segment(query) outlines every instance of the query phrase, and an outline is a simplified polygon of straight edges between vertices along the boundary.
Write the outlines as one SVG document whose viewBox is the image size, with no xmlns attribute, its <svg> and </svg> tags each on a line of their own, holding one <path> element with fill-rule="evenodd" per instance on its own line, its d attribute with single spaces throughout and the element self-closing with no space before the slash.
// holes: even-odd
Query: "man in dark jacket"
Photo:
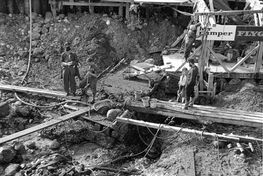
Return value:
<svg viewBox="0 0 263 176">
<path fill-rule="evenodd" d="M 198 68 L 194 63 L 194 58 L 193 60 L 192 58 L 188 60 L 190 68 L 189 72 L 188 72 L 186 85 L 185 100 L 185 104 L 184 109 L 188 109 L 188 107 L 193 105 L 194 104 L 195 96 L 195 89 L 194 91 L 196 84 L 197 86 L 198 72 Z"/>
<path fill-rule="evenodd" d="M 66 43 L 65 46 L 65 50 L 62 54 L 61 57 L 62 75 L 64 87 L 64 89 L 67 94 L 67 97 L 71 92 L 75 97 L 76 87 L 75 76 L 76 76 L 80 77 L 77 66 L 78 64 L 78 60 L 76 54 L 70 52 L 70 47 L 68 43 Z M 77 74 L 79 75 L 76 75 Z"/>
</svg>

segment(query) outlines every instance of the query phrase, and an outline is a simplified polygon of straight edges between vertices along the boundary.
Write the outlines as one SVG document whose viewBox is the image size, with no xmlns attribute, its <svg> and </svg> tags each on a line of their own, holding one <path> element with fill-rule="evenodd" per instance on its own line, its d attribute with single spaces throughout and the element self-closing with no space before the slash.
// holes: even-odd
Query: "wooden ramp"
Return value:
<svg viewBox="0 0 263 176">
<path fill-rule="evenodd" d="M 25 93 L 41 95 L 51 97 L 67 98 L 70 99 L 80 99 L 80 97 L 76 96 L 74 97 L 70 96 L 66 96 L 66 94 L 65 92 L 49 90 L 47 89 L 40 89 L 36 88 L 24 87 L 12 85 L 8 85 L 0 84 L 0 90 L 11 91 Z"/>
<path fill-rule="evenodd" d="M 1 138 L 0 139 L 0 144 L 2 144 L 13 140 L 24 136 L 41 130 L 48 127 L 53 126 L 59 123 L 66 121 L 70 119 L 81 115 L 86 113 L 91 110 L 89 109 L 91 108 L 87 107 L 80 110 L 66 115 L 49 121 L 39 125 L 37 125 L 28 129 L 21 131 L 5 137 Z"/>
<path fill-rule="evenodd" d="M 157 100 L 157 102 L 150 100 L 150 104 L 155 105 L 154 109 L 150 107 L 145 108 L 142 102 L 137 101 L 135 102 L 131 102 L 126 104 L 126 108 L 139 112 L 145 113 L 154 114 L 165 116 L 181 118 L 186 119 L 197 120 L 201 122 L 205 122 L 209 121 L 218 123 L 222 123 L 235 125 L 255 127 L 259 128 L 263 128 L 263 113 L 255 112 L 251 112 L 236 110 L 217 108 L 216 107 L 196 105 L 188 110 L 183 110 L 183 105 L 175 102 L 170 102 Z"/>
</svg>

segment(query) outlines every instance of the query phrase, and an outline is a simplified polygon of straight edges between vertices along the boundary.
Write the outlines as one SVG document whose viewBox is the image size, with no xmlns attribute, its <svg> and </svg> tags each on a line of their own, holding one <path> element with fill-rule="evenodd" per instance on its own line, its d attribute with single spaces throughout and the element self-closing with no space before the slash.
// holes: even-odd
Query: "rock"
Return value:
<svg viewBox="0 0 263 176">
<path fill-rule="evenodd" d="M 33 51 L 33 56 L 39 56 L 43 55 L 44 51 L 42 48 L 35 48 Z"/>
<path fill-rule="evenodd" d="M 26 149 L 24 145 L 23 144 L 18 142 L 19 143 L 14 144 L 13 148 L 16 150 L 17 154 L 18 154 L 22 155 L 26 153 Z"/>
<path fill-rule="evenodd" d="M 23 172 L 18 172 L 13 176 L 23 176 L 25 175 L 21 173 Z"/>
<path fill-rule="evenodd" d="M 114 121 L 118 115 L 119 116 L 122 112 L 122 110 L 120 109 L 110 109 L 107 113 L 107 119 L 111 121 Z"/>
<path fill-rule="evenodd" d="M 52 13 L 50 12 L 46 12 L 45 17 L 45 23 L 47 23 L 51 21 L 53 17 Z"/>
<path fill-rule="evenodd" d="M 38 16 L 39 15 L 35 12 L 33 12 L 32 11 L 31 16 L 34 21 Z"/>
<path fill-rule="evenodd" d="M 25 117 L 29 117 L 31 112 L 30 108 L 26 106 L 16 106 L 15 108 L 15 112 L 18 116 Z"/>
<path fill-rule="evenodd" d="M 16 154 L 16 151 L 10 146 L 4 146 L 0 148 L 0 163 L 10 163 L 14 158 Z"/>
<path fill-rule="evenodd" d="M 35 40 L 39 40 L 40 38 L 40 34 L 37 32 L 33 32 L 32 35 L 32 40 L 34 41 Z"/>
<path fill-rule="evenodd" d="M 26 143 L 28 144 L 25 144 L 27 148 L 32 149 L 32 150 L 37 148 L 36 145 L 37 144 L 33 141 L 29 141 L 29 142 Z"/>
<path fill-rule="evenodd" d="M 79 38 L 81 37 L 77 37 L 73 40 L 72 45 L 75 46 L 79 44 L 81 39 Z"/>
<path fill-rule="evenodd" d="M 20 50 L 17 51 L 17 54 L 21 57 L 26 57 L 28 53 L 28 52 L 20 49 Z"/>
<path fill-rule="evenodd" d="M 154 64 L 154 59 L 151 58 L 146 60 L 145 59 L 144 63 Z"/>
<path fill-rule="evenodd" d="M 50 149 L 53 150 L 59 149 L 60 147 L 60 143 L 56 140 L 58 139 L 54 139 L 51 143 L 50 145 Z"/>
<path fill-rule="evenodd" d="M 8 102 L 2 102 L 4 103 L 0 103 L 0 118 L 5 117 L 8 115 L 9 115 L 10 111 L 10 104 L 9 106 Z"/>
<path fill-rule="evenodd" d="M 241 80 L 239 79 L 232 79 L 229 83 L 229 85 L 235 85 L 241 83 Z"/>
<path fill-rule="evenodd" d="M 63 14 L 59 14 L 59 18 L 62 19 L 66 18 L 65 17 L 65 15 Z"/>
<path fill-rule="evenodd" d="M 35 63 L 40 62 L 40 58 L 35 58 L 34 61 Z"/>
<path fill-rule="evenodd" d="M 18 106 L 22 105 L 22 102 L 18 101 L 14 102 L 16 103 L 13 103 L 14 106 Z"/>
<path fill-rule="evenodd" d="M 14 176 L 17 172 L 19 170 L 20 166 L 19 164 L 10 164 L 5 170 L 5 176 Z"/>
<path fill-rule="evenodd" d="M 38 43 L 38 41 L 32 41 L 32 47 L 36 47 Z"/>
<path fill-rule="evenodd" d="M 0 175 L 4 175 L 4 166 L 3 168 L 0 164 Z"/>
<path fill-rule="evenodd" d="M 212 143 L 215 148 L 223 148 L 227 146 L 226 142 L 222 141 L 213 141 L 213 143 Z"/>
</svg>

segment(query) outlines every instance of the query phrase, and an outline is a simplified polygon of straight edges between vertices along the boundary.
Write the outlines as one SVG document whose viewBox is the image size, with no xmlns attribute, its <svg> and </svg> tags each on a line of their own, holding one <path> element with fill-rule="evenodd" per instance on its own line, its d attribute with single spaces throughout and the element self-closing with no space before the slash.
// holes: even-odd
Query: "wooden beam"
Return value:
<svg viewBox="0 0 263 176">
<path fill-rule="evenodd" d="M 235 65 L 229 70 L 232 72 L 246 60 L 253 54 L 253 52 L 259 48 L 259 45 L 258 45 L 253 49 L 243 58 Z"/>
<path fill-rule="evenodd" d="M 121 2 L 122 6 L 119 7 L 118 11 L 118 15 L 121 17 L 123 17 L 123 2 L 122 4 Z"/>
<path fill-rule="evenodd" d="M 69 98 L 71 97 L 67 96 L 65 92 L 58 91 L 54 91 L 45 89 L 40 89 L 27 87 L 23 87 L 11 85 L 8 85 L 0 84 L 0 90 L 11 91 L 24 93 L 35 94 L 46 96 L 52 97 Z M 80 97 L 75 96 L 75 99 L 79 99 Z"/>
<path fill-rule="evenodd" d="M 113 2 L 126 3 L 130 3 L 134 0 L 101 0 L 101 2 Z"/>
<path fill-rule="evenodd" d="M 187 30 L 184 30 L 183 34 L 182 34 L 178 37 L 177 38 L 175 42 L 173 44 L 172 42 L 171 48 L 176 47 L 180 41 L 184 39 L 185 35 L 187 34 Z"/>
<path fill-rule="evenodd" d="M 121 3 L 109 3 L 111 2 L 105 3 L 107 2 L 103 3 L 96 3 L 90 2 L 92 3 L 86 2 L 73 2 L 63 1 L 62 4 L 64 6 L 102 6 L 103 8 L 103 6 L 107 7 L 105 6 L 109 7 L 108 6 L 114 7 L 125 6 Z"/>
<path fill-rule="evenodd" d="M 258 13 L 263 13 L 263 10 L 234 10 L 232 11 L 224 11 L 208 12 L 197 12 L 193 14 L 198 16 L 202 15 L 234 15 L 243 14 Z"/>
<path fill-rule="evenodd" d="M 259 48 L 256 59 L 255 60 L 255 73 L 259 73 L 262 66 L 263 60 L 262 62 L 263 54 L 263 42 L 259 42 L 260 47 Z"/>
<path fill-rule="evenodd" d="M 208 48 L 209 50 L 215 58 L 220 64 L 224 69 L 226 72 L 230 72 L 228 69 L 220 59 L 216 57 L 216 53 L 209 47 Z"/>
<path fill-rule="evenodd" d="M 241 136 L 234 135 L 230 135 L 211 133 L 202 131 L 191 129 L 184 128 L 180 127 L 170 126 L 168 125 L 155 123 L 147 122 L 140 120 L 136 120 L 127 118 L 117 117 L 117 121 L 120 122 L 135 125 L 140 126 L 157 129 L 168 131 L 175 131 L 185 133 L 196 134 L 207 137 L 217 139 L 221 139 L 233 141 L 254 141 L 263 142 L 263 139 L 258 138 Z"/>
<path fill-rule="evenodd" d="M 25 130 L 15 133 L 11 135 L 0 138 L 0 144 L 2 144 L 13 140 L 27 135 L 41 130 L 48 127 L 56 125 L 60 123 L 68 120 L 86 113 L 91 110 L 89 109 L 91 108 L 85 108 L 80 110 L 66 115 L 61 117 L 56 118 L 42 124 L 38 125 L 35 126 Z"/>
<path fill-rule="evenodd" d="M 129 3 L 126 3 L 125 6 L 125 16 L 126 20 L 130 21 L 129 20 L 129 7 L 130 9 Z"/>
</svg>

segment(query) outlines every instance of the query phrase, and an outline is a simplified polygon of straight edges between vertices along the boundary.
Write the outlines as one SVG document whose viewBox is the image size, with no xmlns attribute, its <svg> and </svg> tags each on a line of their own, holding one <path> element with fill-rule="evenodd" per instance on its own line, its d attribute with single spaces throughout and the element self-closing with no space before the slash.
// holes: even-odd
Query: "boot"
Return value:
<svg viewBox="0 0 263 176">
<path fill-rule="evenodd" d="M 190 100 L 189 107 L 193 107 L 193 106 L 195 99 L 195 98 L 190 97 Z"/>
<path fill-rule="evenodd" d="M 185 98 L 182 98 L 182 103 L 185 103 Z"/>
<path fill-rule="evenodd" d="M 185 104 L 183 108 L 184 110 L 188 110 L 189 104 L 190 103 L 186 100 L 185 99 Z"/>
</svg>

